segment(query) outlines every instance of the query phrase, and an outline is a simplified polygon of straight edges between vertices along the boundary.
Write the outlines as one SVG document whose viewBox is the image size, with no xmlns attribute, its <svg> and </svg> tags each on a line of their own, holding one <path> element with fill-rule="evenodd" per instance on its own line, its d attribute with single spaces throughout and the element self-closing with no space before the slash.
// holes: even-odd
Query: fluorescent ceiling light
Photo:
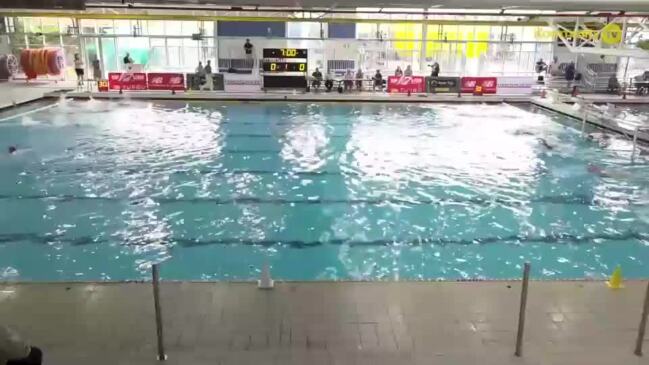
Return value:
<svg viewBox="0 0 649 365">
<path fill-rule="evenodd" d="M 459 15 L 470 14 L 479 14 L 483 13 L 488 14 L 499 14 L 501 10 L 499 9 L 450 9 L 440 8 L 438 9 L 429 9 L 429 13 L 451 13 Z"/>
</svg>

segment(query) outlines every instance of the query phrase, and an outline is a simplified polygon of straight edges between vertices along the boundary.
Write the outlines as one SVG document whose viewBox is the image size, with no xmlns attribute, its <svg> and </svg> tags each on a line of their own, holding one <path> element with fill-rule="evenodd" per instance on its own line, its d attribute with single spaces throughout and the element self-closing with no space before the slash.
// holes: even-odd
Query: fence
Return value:
<svg viewBox="0 0 649 365">
<path fill-rule="evenodd" d="M 528 298 L 530 288 L 530 273 L 531 267 L 530 263 L 525 263 L 523 267 L 523 275 L 521 281 L 521 288 L 516 335 L 514 343 L 514 355 L 521 358 L 524 354 L 523 347 L 525 335 Z M 157 343 L 157 356 L 160 361 L 166 360 L 167 356 L 165 351 L 165 347 L 162 314 L 162 303 L 160 301 L 160 285 L 159 266 L 155 263 L 152 267 L 152 277 L 153 295 L 155 312 Z M 635 343 L 634 354 L 642 357 L 647 318 L 649 314 L 649 281 L 645 290 L 644 300 L 642 304 L 642 312 L 635 339 Z M 258 283 L 258 288 L 263 289 L 272 289 L 273 287 L 268 266 L 265 265 Z M 621 288 L 621 278 L 615 272 L 608 283 L 610 288 L 617 289 Z M 588 337 L 588 332 L 583 334 Z"/>
</svg>

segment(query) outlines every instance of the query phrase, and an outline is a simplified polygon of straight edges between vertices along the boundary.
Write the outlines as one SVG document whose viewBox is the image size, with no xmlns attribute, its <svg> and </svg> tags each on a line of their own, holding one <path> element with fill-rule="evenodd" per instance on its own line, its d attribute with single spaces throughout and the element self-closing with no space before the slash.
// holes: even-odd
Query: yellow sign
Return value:
<svg viewBox="0 0 649 365">
<path fill-rule="evenodd" d="M 618 24 L 614 23 L 609 23 L 601 30 L 600 34 L 600 38 L 603 43 L 609 45 L 616 45 L 622 42 L 622 30 Z"/>
<path fill-rule="evenodd" d="M 556 37 L 571 40 L 575 38 L 585 41 L 593 42 L 599 39 L 604 45 L 616 45 L 622 42 L 623 34 L 622 30 L 618 24 L 614 23 L 609 23 L 600 30 L 588 29 L 581 29 L 574 31 L 565 29 L 554 31 L 537 29 L 534 35 L 538 38 L 551 38 Z"/>
</svg>

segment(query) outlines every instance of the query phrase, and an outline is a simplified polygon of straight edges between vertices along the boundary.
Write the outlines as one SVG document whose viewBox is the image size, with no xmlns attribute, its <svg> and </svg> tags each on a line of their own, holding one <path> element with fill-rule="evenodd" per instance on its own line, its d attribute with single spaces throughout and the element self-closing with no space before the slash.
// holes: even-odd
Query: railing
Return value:
<svg viewBox="0 0 649 365">
<path fill-rule="evenodd" d="M 638 135 L 640 131 L 649 131 L 649 127 L 641 126 L 639 126 L 635 128 L 633 135 L 633 144 L 631 158 L 631 163 L 635 163 L 635 160 L 636 150 L 640 148 L 637 143 L 638 139 Z"/>
<path fill-rule="evenodd" d="M 632 150 L 630 158 L 631 163 L 635 163 L 636 151 L 643 148 L 638 143 L 638 135 L 644 131 L 649 131 L 649 126 L 640 124 L 626 120 L 608 117 L 599 109 L 595 108 L 594 104 L 588 103 L 585 99 L 581 98 L 580 99 L 582 113 L 581 124 L 581 130 L 582 137 L 585 137 L 586 124 L 590 122 L 587 118 L 591 117 L 591 120 L 597 120 L 597 124 L 611 129 L 616 131 L 629 141 L 632 141 Z"/>
<path fill-rule="evenodd" d="M 521 291 L 516 336 L 514 351 L 514 355 L 518 357 L 523 357 L 523 348 L 527 309 L 530 275 L 531 265 L 527 261 L 523 267 L 523 275 L 521 281 Z M 156 327 L 157 345 L 157 357 L 159 361 L 164 361 L 168 358 L 165 349 L 163 323 L 160 296 L 160 287 L 159 264 L 152 264 L 152 280 Z M 647 318 L 649 315 L 649 281 L 645 290 L 642 312 L 635 343 L 634 354 L 642 357 Z M 265 262 L 258 285 L 258 289 L 273 289 L 273 282 L 270 276 L 270 268 Z M 621 275 L 616 278 L 616 273 L 620 269 L 618 267 L 611 278 L 607 283 L 611 289 L 619 289 L 623 287 L 621 284 Z"/>
</svg>

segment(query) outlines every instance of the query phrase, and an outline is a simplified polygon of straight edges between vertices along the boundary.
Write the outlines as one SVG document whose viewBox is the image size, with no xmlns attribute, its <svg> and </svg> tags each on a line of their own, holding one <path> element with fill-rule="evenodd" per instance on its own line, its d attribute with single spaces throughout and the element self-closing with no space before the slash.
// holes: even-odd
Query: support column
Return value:
<svg viewBox="0 0 649 365">
<path fill-rule="evenodd" d="M 427 20 L 427 16 L 426 16 L 423 23 L 422 24 L 422 39 L 420 49 L 420 61 L 419 59 L 420 67 L 420 72 L 423 74 L 427 74 L 426 58 L 427 50 L 427 24 L 428 26 Z"/>
</svg>

